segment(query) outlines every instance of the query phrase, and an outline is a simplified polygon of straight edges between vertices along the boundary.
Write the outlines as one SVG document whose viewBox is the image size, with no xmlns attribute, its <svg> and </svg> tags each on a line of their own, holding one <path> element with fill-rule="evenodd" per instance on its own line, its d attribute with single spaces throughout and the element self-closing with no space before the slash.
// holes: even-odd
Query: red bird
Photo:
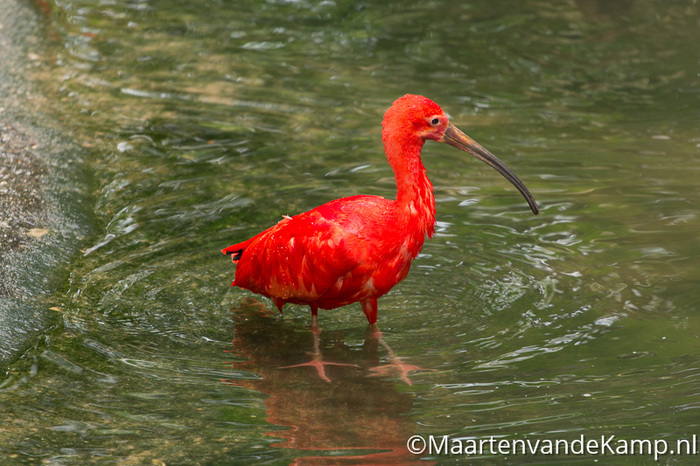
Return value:
<svg viewBox="0 0 700 466">
<path fill-rule="evenodd" d="M 538 207 L 532 195 L 518 177 L 501 161 L 449 122 L 448 117 L 435 102 L 422 96 L 407 94 L 394 102 L 384 115 L 382 137 L 386 156 L 394 172 L 397 186 L 396 201 L 370 195 L 360 195 L 334 200 L 309 211 L 290 217 L 285 216 L 278 224 L 245 241 L 225 248 L 222 252 L 230 255 L 237 266 L 234 285 L 271 298 L 281 312 L 285 303 L 309 305 L 313 318 L 313 326 L 317 327 L 317 308 L 332 309 L 359 301 L 370 325 L 377 321 L 377 300 L 407 276 L 412 261 L 421 250 L 426 236 L 433 237 L 436 207 L 433 188 L 421 160 L 421 150 L 426 139 L 446 143 L 472 155 L 493 167 L 514 185 L 524 196 L 534 214 L 538 214 Z"/>
</svg>

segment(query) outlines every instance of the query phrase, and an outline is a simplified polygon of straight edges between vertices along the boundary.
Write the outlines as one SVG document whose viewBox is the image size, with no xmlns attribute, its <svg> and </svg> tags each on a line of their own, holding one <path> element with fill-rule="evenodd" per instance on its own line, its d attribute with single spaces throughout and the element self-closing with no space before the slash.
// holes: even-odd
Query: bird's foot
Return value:
<svg viewBox="0 0 700 466">
<path fill-rule="evenodd" d="M 381 365 L 370 369 L 370 376 L 383 377 L 388 377 L 392 376 L 398 372 L 399 376 L 410 387 L 412 383 L 408 376 L 410 372 L 419 371 L 434 371 L 434 369 L 427 369 L 414 365 L 403 362 L 402 358 L 397 356 L 385 340 L 381 331 L 376 324 L 370 324 L 368 331 L 368 337 L 377 340 L 382 347 L 386 350 L 388 354 L 389 364 Z"/>
<path fill-rule="evenodd" d="M 397 372 L 400 377 L 407 385 L 411 386 L 412 382 L 408 376 L 409 373 L 415 371 L 432 371 L 435 369 L 425 369 L 415 365 L 404 363 L 400 357 L 391 357 L 389 364 L 379 366 L 369 369 L 373 373 L 368 376 L 383 377 L 389 377 L 394 376 Z"/>
<path fill-rule="evenodd" d="M 359 367 L 354 364 L 327 362 L 323 360 L 323 356 L 320 350 L 320 337 L 322 330 L 318 325 L 316 313 L 313 313 L 313 322 L 310 330 L 314 339 L 314 351 L 306 354 L 312 355 L 312 360 L 308 362 L 299 364 L 281 367 L 283 369 L 302 367 L 309 366 L 315 368 L 319 377 L 326 382 L 331 382 L 331 380 L 326 373 L 326 366 L 342 366 Z"/>
<path fill-rule="evenodd" d="M 327 382 L 331 382 L 331 380 L 326 373 L 326 366 L 340 366 L 359 367 L 355 364 L 337 363 L 324 361 L 321 354 L 317 354 L 309 353 L 313 356 L 312 360 L 308 362 L 299 364 L 281 367 L 281 369 L 285 369 L 309 366 L 315 368 L 318 375 L 321 379 Z"/>
</svg>

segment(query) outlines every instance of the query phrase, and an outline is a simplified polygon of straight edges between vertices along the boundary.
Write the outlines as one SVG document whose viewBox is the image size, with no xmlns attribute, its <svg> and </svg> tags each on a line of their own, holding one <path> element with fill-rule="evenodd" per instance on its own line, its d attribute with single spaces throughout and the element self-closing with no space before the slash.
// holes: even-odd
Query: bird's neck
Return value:
<svg viewBox="0 0 700 466">
<path fill-rule="evenodd" d="M 408 230 L 417 230 L 423 239 L 427 234 L 431 238 L 434 232 L 436 207 L 433 186 L 428 178 L 420 157 L 421 152 L 424 142 L 422 138 L 402 138 L 387 136 L 384 140 L 386 154 L 395 176 L 397 186 L 396 209 L 399 222 Z"/>
</svg>

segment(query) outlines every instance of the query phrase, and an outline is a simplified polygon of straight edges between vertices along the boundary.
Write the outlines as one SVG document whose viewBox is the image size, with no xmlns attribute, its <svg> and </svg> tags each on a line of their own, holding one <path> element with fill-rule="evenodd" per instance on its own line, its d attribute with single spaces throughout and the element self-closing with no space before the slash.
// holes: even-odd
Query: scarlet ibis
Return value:
<svg viewBox="0 0 700 466">
<path fill-rule="evenodd" d="M 317 329 L 317 312 L 319 308 L 332 309 L 359 301 L 369 323 L 377 324 L 377 300 L 407 276 L 412 261 L 421 250 L 426 236 L 431 237 L 434 233 L 436 207 L 433 188 L 421 160 L 421 151 L 426 139 L 446 143 L 470 154 L 494 168 L 516 187 L 524 197 L 535 215 L 539 209 L 532 195 L 519 178 L 499 159 L 452 124 L 439 105 L 426 97 L 407 94 L 394 102 L 384 115 L 382 137 L 386 157 L 394 172 L 397 188 L 396 200 L 370 195 L 360 195 L 334 200 L 306 212 L 290 217 L 286 216 L 274 226 L 247 240 L 222 249 L 237 265 L 233 285 L 270 298 L 281 312 L 285 303 L 308 305 L 312 311 L 313 327 Z"/>
</svg>

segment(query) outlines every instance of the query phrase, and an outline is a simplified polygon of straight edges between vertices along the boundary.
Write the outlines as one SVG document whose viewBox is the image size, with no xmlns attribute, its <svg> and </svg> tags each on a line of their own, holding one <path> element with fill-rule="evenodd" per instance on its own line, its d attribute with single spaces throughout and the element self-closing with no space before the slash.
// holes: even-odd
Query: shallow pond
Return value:
<svg viewBox="0 0 700 466">
<path fill-rule="evenodd" d="M 431 2 L 413 5 L 340 1 L 52 1 L 44 11 L 46 66 L 40 77 L 67 131 L 83 149 L 84 179 L 75 188 L 90 193 L 94 234 L 62 271 L 68 281 L 46 299 L 57 321 L 0 379 L 3 421 L 0 454 L 17 461 L 129 463 L 191 463 L 405 464 L 421 461 L 468 462 L 477 457 L 530 462 L 653 461 L 654 455 L 615 457 L 613 452 L 561 455 L 451 451 L 410 453 L 409 436 L 449 436 L 451 444 L 495 440 L 663 439 L 670 446 L 700 433 L 700 273 L 699 218 L 700 122 L 700 10 L 695 2 L 630 1 L 515 2 Z M 321 313 L 319 351 L 331 363 L 325 381 L 310 367 L 290 367 L 310 360 L 315 352 L 308 308 L 288 305 L 281 317 L 269 300 L 229 286 L 235 269 L 219 249 L 249 237 L 279 220 L 338 197 L 361 193 L 394 196 L 394 181 L 381 147 L 380 120 L 391 101 L 410 91 L 437 100 L 458 126 L 505 161 L 531 189 L 542 211 L 534 217 L 517 191 L 489 167 L 447 146 L 426 143 L 423 159 L 436 190 L 438 226 L 405 280 L 379 301 L 380 339 L 369 333 L 359 304 Z M 661 462 L 697 462 L 696 456 L 663 454 Z M 423 369 L 401 374 L 401 363 Z"/>
</svg>

